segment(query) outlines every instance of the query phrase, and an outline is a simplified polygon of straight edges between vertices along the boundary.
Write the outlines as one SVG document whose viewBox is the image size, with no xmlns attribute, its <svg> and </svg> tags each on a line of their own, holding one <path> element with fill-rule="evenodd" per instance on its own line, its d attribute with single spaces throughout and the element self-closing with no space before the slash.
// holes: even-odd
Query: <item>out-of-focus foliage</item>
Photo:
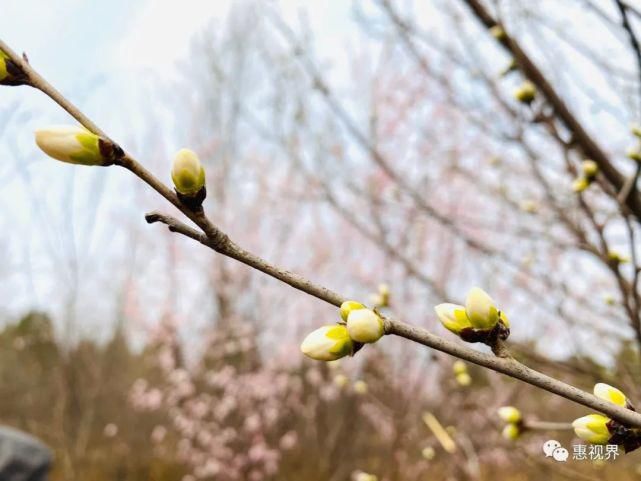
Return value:
<svg viewBox="0 0 641 481">
<path fill-rule="evenodd" d="M 359 470 L 374 474 L 383 480 L 466 479 L 502 479 L 540 479 L 540 472 L 550 470 L 563 477 L 555 462 L 542 456 L 542 442 L 553 437 L 568 446 L 580 443 L 568 433 L 532 432 L 513 444 L 500 437 L 501 422 L 494 414 L 498 406 L 515 403 L 527 419 L 567 421 L 582 413 L 582 408 L 550 395 L 468 365 L 473 382 L 467 387 L 456 382 L 449 357 L 436 355 L 426 360 L 422 372 L 397 371 L 382 352 L 373 347 L 361 362 L 317 364 L 283 353 L 266 357 L 256 344 L 257 332 L 245 325 L 207 338 L 207 349 L 186 364 L 174 330 L 166 325 L 145 349 L 133 351 L 119 329 L 106 344 L 84 341 L 69 349 L 55 341 L 48 316 L 34 312 L 6 327 L 0 335 L 0 421 L 39 436 L 55 450 L 54 481 L 75 479 L 108 480 L 301 480 L 348 479 Z M 582 472 L 603 479 L 635 479 L 641 464 L 632 455 L 607 462 L 607 471 L 589 462 L 574 462 L 566 468 L 568 480 Z M 608 379 L 608 371 L 594 364 L 587 366 L 573 359 L 564 367 L 545 366 L 549 373 L 580 386 L 589 386 L 596 378 L 588 372 L 601 372 L 600 379 Z M 431 412 L 453 437 L 457 452 L 447 453 L 421 419 L 424 412 Z M 436 389 L 422 389 L 422 376 L 437 375 Z M 354 387 L 361 381 L 368 386 L 364 394 Z M 426 459 L 422 453 L 433 453 L 433 459 Z"/>
</svg>

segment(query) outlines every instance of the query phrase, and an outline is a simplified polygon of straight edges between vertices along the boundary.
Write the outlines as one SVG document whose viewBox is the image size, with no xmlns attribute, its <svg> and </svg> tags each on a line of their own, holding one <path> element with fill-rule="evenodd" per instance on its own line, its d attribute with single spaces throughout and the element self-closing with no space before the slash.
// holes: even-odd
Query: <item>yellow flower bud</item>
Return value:
<svg viewBox="0 0 641 481">
<path fill-rule="evenodd" d="M 601 399 L 609 401 L 620 406 L 625 407 L 627 403 L 627 399 L 624 393 L 618 389 L 614 387 L 604 383 L 596 383 L 593 391 L 595 396 Z"/>
<path fill-rule="evenodd" d="M 607 257 L 609 261 L 619 264 L 624 263 L 630 262 L 630 258 L 621 254 L 616 251 L 612 250 L 607 253 Z"/>
<path fill-rule="evenodd" d="M 608 444 L 611 437 L 607 424 L 610 422 L 610 419 L 600 414 L 590 414 L 574 420 L 572 424 L 576 435 L 581 439 L 593 444 Z"/>
<path fill-rule="evenodd" d="M 340 388 L 341 388 L 345 387 L 348 383 L 349 381 L 348 377 L 343 374 L 339 374 L 335 376 L 333 380 L 334 384 Z"/>
<path fill-rule="evenodd" d="M 435 458 L 436 453 L 433 447 L 429 446 L 425 447 L 421 452 L 422 457 L 427 460 L 431 460 Z"/>
<path fill-rule="evenodd" d="M 636 161 L 637 162 L 641 162 L 641 151 L 638 147 L 629 148 L 625 155 L 632 160 Z"/>
<path fill-rule="evenodd" d="M 340 313 L 342 320 L 346 322 L 351 311 L 360 309 L 364 309 L 367 307 L 361 303 L 354 301 L 346 301 L 341 304 L 340 309 Z"/>
<path fill-rule="evenodd" d="M 614 297 L 612 295 L 608 294 L 607 293 L 604 297 L 604 301 L 607 305 L 611 306 L 615 305 L 616 302 Z"/>
<path fill-rule="evenodd" d="M 587 178 L 583 177 L 579 177 L 574 180 L 572 184 L 572 188 L 573 192 L 578 193 L 580 193 L 584 191 L 589 187 L 590 183 L 590 182 Z"/>
<path fill-rule="evenodd" d="M 458 360 L 456 361 L 455 361 L 452 367 L 455 375 L 461 374 L 463 373 L 467 373 L 467 366 L 462 360 Z"/>
<path fill-rule="evenodd" d="M 386 284 L 380 284 L 378 287 L 378 291 L 379 301 L 378 306 L 381 307 L 389 307 L 390 291 L 389 286 Z"/>
<path fill-rule="evenodd" d="M 522 418 L 521 412 L 516 408 L 512 406 L 503 406 L 498 409 L 498 414 L 501 419 L 506 422 L 515 424 L 520 422 Z"/>
<path fill-rule="evenodd" d="M 354 383 L 353 387 L 354 391 L 358 394 L 363 395 L 367 393 L 368 391 L 368 386 L 366 382 L 362 380 L 358 380 Z"/>
<path fill-rule="evenodd" d="M 307 335 L 300 347 L 301 351 L 307 356 L 313 359 L 323 361 L 332 361 L 353 353 L 353 343 L 344 325 L 332 325 L 319 328 Z"/>
<path fill-rule="evenodd" d="M 353 481 L 378 481 L 378 480 L 377 476 L 361 471 L 356 471 L 352 476 Z"/>
<path fill-rule="evenodd" d="M 505 426 L 502 431 L 502 436 L 506 439 L 512 441 L 516 440 L 520 437 L 521 431 L 520 433 L 520 428 L 515 424 L 510 423 Z"/>
<path fill-rule="evenodd" d="M 196 153 L 188 149 L 181 149 L 176 154 L 173 161 L 171 172 L 171 177 L 175 187 L 176 191 L 185 196 L 191 197 L 199 193 L 205 185 L 205 171 Z"/>
<path fill-rule="evenodd" d="M 500 25 L 493 25 L 489 30 L 490 34 L 496 39 L 500 41 L 505 41 L 507 38 L 506 32 L 504 30 Z"/>
<path fill-rule="evenodd" d="M 537 212 L 538 212 L 539 207 L 537 202 L 533 200 L 525 200 L 521 202 L 520 206 L 521 210 L 527 213 L 533 214 Z"/>
<path fill-rule="evenodd" d="M 4 52 L 5 51 L 0 50 L 0 85 L 6 85 L 13 86 L 24 85 L 28 83 L 28 78 L 20 67 L 10 59 L 9 55 Z"/>
<path fill-rule="evenodd" d="M 597 174 L 599 169 L 597 164 L 596 162 L 592 160 L 587 159 L 582 162 L 582 171 L 586 178 L 593 178 Z"/>
<path fill-rule="evenodd" d="M 472 327 L 465 310 L 465 307 L 460 305 L 448 303 L 444 303 L 436 306 L 435 311 L 440 321 L 445 328 L 458 335 L 463 329 Z"/>
<path fill-rule="evenodd" d="M 100 143 L 100 138 L 96 135 L 81 127 L 69 126 L 56 126 L 37 130 L 35 131 L 35 141 L 38 146 L 44 153 L 57 160 L 72 164 L 94 166 L 107 165 L 108 163 L 101 152 Z"/>
<path fill-rule="evenodd" d="M 357 342 L 364 343 L 371 343 L 375 342 L 383 336 L 384 332 L 383 320 L 373 311 L 369 309 L 356 309 L 349 313 L 346 326 L 351 339 Z"/>
<path fill-rule="evenodd" d="M 498 310 L 492 298 L 483 290 L 477 287 L 473 287 L 468 293 L 466 299 L 465 310 L 468 318 L 473 327 L 480 329 L 490 329 L 495 326 L 499 319 Z"/>
<path fill-rule="evenodd" d="M 524 81 L 518 88 L 514 90 L 514 97 L 520 102 L 524 103 L 529 104 L 535 99 L 537 91 L 536 86 L 532 82 L 528 81 Z"/>
<path fill-rule="evenodd" d="M 7 67 L 7 63 L 8 55 L 1 50 L 0 51 L 0 82 L 4 81 L 8 76 L 9 75 Z"/>
<path fill-rule="evenodd" d="M 464 373 L 460 373 L 455 376 L 456 382 L 461 386 L 465 387 L 470 385 L 472 381 L 472 379 L 469 373 L 465 372 Z"/>
<path fill-rule="evenodd" d="M 636 136 L 636 137 L 641 138 L 641 126 L 640 126 L 637 124 L 632 124 L 630 128 L 631 133 Z"/>
<path fill-rule="evenodd" d="M 500 321 L 502 322 L 505 327 L 510 328 L 510 322 L 507 316 L 504 311 L 500 311 L 499 316 Z"/>
</svg>

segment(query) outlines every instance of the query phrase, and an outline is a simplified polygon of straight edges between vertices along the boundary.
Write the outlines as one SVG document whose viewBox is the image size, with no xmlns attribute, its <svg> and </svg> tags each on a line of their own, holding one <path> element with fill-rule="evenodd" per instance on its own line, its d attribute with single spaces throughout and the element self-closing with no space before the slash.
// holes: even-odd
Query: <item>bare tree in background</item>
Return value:
<svg viewBox="0 0 641 481">
<path fill-rule="evenodd" d="M 584 389 L 599 380 L 614 383 L 633 399 L 639 399 L 641 330 L 637 241 L 641 208 L 637 182 L 641 150 L 629 124 L 639 120 L 638 12 L 625 2 L 524 2 L 435 1 L 402 3 L 379 0 L 353 5 L 362 40 L 350 47 L 346 78 L 335 75 L 330 61 L 315 52 L 313 34 L 304 21 L 286 23 L 272 5 L 260 2 L 235 13 L 227 33 L 215 31 L 197 48 L 187 86 L 198 93 L 176 100 L 184 112 L 185 141 L 200 153 L 208 172 L 207 218 L 188 212 L 128 157 L 121 163 L 152 185 L 200 227 L 204 234 L 167 221 L 173 229 L 255 267 L 233 249 L 219 243 L 217 225 L 248 249 L 319 282 L 305 291 L 335 304 L 337 297 L 317 286 L 343 286 L 354 298 L 363 299 L 383 281 L 391 287 L 391 303 L 381 308 L 394 332 L 394 318 L 431 330 L 439 329 L 430 313 L 436 303 L 460 300 L 469 286 L 480 284 L 500 300 L 512 319 L 512 355 L 560 379 L 580 380 Z M 455 436 L 464 453 L 450 474 L 478 478 L 484 475 L 476 461 L 506 463 L 503 450 L 476 433 L 491 429 L 491 413 L 501 404 L 528 404 L 519 390 L 496 375 L 477 375 L 473 402 L 442 381 L 451 367 L 446 359 L 399 343 L 365 348 L 361 373 L 370 373 L 374 392 L 365 413 L 380 421 L 376 435 L 388 440 L 398 462 L 380 476 L 420 479 L 428 467 L 402 459 L 408 443 L 402 433 L 385 431 L 383 425 L 403 426 L 415 441 L 421 402 L 450 402 L 470 415 L 470 429 Z M 209 280 L 188 285 L 178 273 L 163 297 L 162 318 L 175 319 L 185 292 L 197 289 L 192 312 L 207 304 L 216 329 L 209 348 L 247 319 L 263 334 L 256 339 L 263 354 L 296 341 L 322 317 L 332 319 L 336 313 L 256 276 L 233 260 L 180 248 L 168 237 L 168 273 L 189 256 L 190 270 Z M 551 408 L 564 401 L 545 396 L 545 407 L 532 413 L 531 421 L 562 421 Z M 521 456 L 530 463 L 541 463 L 539 442 L 523 440 Z M 401 410 L 380 400 L 395 399 L 386 389 L 409 394 Z M 527 103 L 513 97 L 529 81 L 536 92 Z M 128 302 L 141 292 L 140 306 L 150 303 L 134 278 Z M 334 480 L 349 474 L 331 464 L 323 473 Z M 190 395 L 194 403 L 209 391 L 196 382 Z M 307 286 L 301 279 L 274 276 L 298 288 Z M 194 377 L 222 369 L 205 365 Z M 195 470 L 206 465 L 206 459 L 195 455 Z M 586 159 L 595 163 L 596 171 L 586 174 Z M 169 371 L 167 396 L 176 389 Z M 413 413 L 406 426 L 398 412 Z M 167 158 L 157 147 L 148 157 Z M 333 376 L 324 371 L 318 375 L 327 382 Z M 187 369 L 177 359 L 171 369 Z M 259 475 L 268 478 L 276 473 L 267 469 Z M 273 276 L 270 265 L 258 267 Z M 612 367 L 606 373 L 597 361 Z M 282 437 L 291 429 L 280 427 Z"/>
</svg>

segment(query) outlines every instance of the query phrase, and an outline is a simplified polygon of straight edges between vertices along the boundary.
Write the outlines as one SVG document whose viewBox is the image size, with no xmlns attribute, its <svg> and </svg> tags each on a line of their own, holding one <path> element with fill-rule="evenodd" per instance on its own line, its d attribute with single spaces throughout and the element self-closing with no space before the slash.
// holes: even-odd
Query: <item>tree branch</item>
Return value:
<svg viewBox="0 0 641 481">
<path fill-rule="evenodd" d="M 205 244 L 217 252 L 241 262 L 312 296 L 339 307 L 347 298 L 322 286 L 315 284 L 301 276 L 274 265 L 236 245 L 227 235 L 211 222 L 202 209 L 195 211 L 183 205 L 172 191 L 128 154 L 124 154 L 116 164 L 129 170 L 155 190 L 176 207 L 201 228 L 204 234 L 167 215 L 154 212 L 146 215 L 147 223 L 161 222 L 165 224 L 173 231 L 184 235 Z M 385 334 L 398 336 L 504 374 L 603 413 L 622 423 L 641 428 L 641 414 L 606 401 L 530 368 L 510 357 L 498 357 L 478 351 L 460 343 L 456 343 L 439 337 L 424 329 L 410 325 L 398 320 L 384 319 Z M 110 142 L 117 145 L 76 107 L 32 69 L 30 65 L 0 40 L 0 48 L 26 73 L 30 84 L 50 97 L 86 128 Z"/>
<path fill-rule="evenodd" d="M 515 39 L 507 33 L 497 40 L 513 57 L 526 77 L 530 79 L 544 95 L 546 99 L 553 108 L 557 116 L 573 135 L 573 140 L 585 156 L 595 161 L 598 165 L 600 170 L 608 181 L 618 192 L 623 189 L 626 179 L 611 162 L 608 156 L 577 119 L 549 81 L 543 73 L 524 51 Z M 469 7 L 480 22 L 488 29 L 499 24 L 485 8 L 480 0 L 462 0 Z M 637 191 L 632 191 L 625 200 L 627 205 L 637 219 L 641 221 L 641 197 Z"/>
</svg>

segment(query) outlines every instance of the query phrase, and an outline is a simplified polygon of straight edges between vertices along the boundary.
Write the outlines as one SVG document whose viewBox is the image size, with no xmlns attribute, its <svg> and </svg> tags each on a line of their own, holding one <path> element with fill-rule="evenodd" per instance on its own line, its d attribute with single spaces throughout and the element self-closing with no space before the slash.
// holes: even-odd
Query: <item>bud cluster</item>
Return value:
<svg viewBox="0 0 641 481">
<path fill-rule="evenodd" d="M 524 104 L 529 105 L 535 100 L 537 92 L 536 86 L 529 80 L 525 80 L 521 85 L 514 90 L 514 95 L 515 99 Z"/>
<path fill-rule="evenodd" d="M 472 379 L 468 371 L 467 366 L 463 361 L 457 359 L 452 366 L 456 381 L 459 385 L 465 387 L 471 385 Z"/>
<path fill-rule="evenodd" d="M 641 447 L 641 434 L 637 430 L 609 418 L 601 414 L 589 414 L 573 421 L 572 425 L 576 434 L 579 438 L 592 444 L 614 444 L 623 446 L 626 453 Z M 599 398 L 610 402 L 622 407 L 632 410 L 635 410 L 630 401 L 623 392 L 616 388 L 604 383 L 597 383 L 594 387 L 594 395 Z"/>
<path fill-rule="evenodd" d="M 341 321 L 337 324 L 324 326 L 308 334 L 300 346 L 302 353 L 313 359 L 324 361 L 332 361 L 348 355 L 352 355 L 360 349 L 364 344 L 373 343 L 379 340 L 384 335 L 384 327 L 383 320 L 377 312 L 356 301 L 344 301 L 340 307 L 340 313 Z"/>
<path fill-rule="evenodd" d="M 519 438 L 524 430 L 523 427 L 524 426 L 521 412 L 516 408 L 512 406 L 503 406 L 498 409 L 497 413 L 501 420 L 506 423 L 502 431 L 502 436 L 506 439 L 513 441 Z"/>
<path fill-rule="evenodd" d="M 626 153 L 627 157 L 636 162 L 641 162 L 641 126 L 635 124 L 631 126 L 630 130 L 633 135 L 639 139 L 639 141 L 636 146 L 629 148 Z"/>
<path fill-rule="evenodd" d="M 595 161 L 588 159 L 582 161 L 581 168 L 581 173 L 573 182 L 572 186 L 572 190 L 576 193 L 580 193 L 586 190 L 592 183 L 595 179 L 598 173 L 599 169 L 597 164 Z"/>
<path fill-rule="evenodd" d="M 440 304 L 435 307 L 435 311 L 440 321 L 446 329 L 457 335 L 467 342 L 482 342 L 489 345 L 494 345 L 497 339 L 505 340 L 510 334 L 510 323 L 505 313 L 499 310 L 491 297 L 482 289 L 474 287 L 467 294 L 465 306 L 449 303 Z"/>
</svg>

